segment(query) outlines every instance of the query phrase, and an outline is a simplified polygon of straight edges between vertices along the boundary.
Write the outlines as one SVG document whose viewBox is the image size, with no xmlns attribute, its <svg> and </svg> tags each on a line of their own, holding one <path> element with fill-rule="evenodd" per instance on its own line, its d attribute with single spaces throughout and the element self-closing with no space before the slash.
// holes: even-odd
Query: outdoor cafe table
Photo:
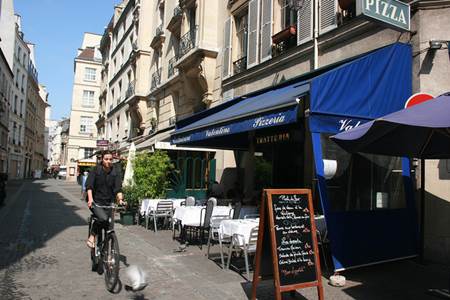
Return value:
<svg viewBox="0 0 450 300">
<path fill-rule="evenodd" d="M 142 202 L 140 210 L 140 214 L 143 215 L 150 211 L 154 211 L 157 209 L 157 205 L 159 201 L 172 201 L 174 209 L 181 206 L 181 203 L 186 200 L 184 199 L 172 199 L 168 198 L 170 199 L 143 199 Z"/>
<path fill-rule="evenodd" d="M 221 240 L 224 238 L 233 236 L 235 234 L 239 234 L 238 240 L 240 245 L 247 244 L 249 241 L 251 230 L 259 225 L 259 218 L 252 219 L 233 219 L 225 220 L 221 221 L 219 228 L 219 237 Z"/>
<path fill-rule="evenodd" d="M 177 208 L 176 207 L 173 217 L 174 220 L 180 221 L 183 226 L 188 225 L 195 226 L 199 226 L 200 224 L 201 210 L 206 206 L 181 206 Z M 215 206 L 213 209 L 212 216 L 225 215 L 229 215 L 230 213 L 231 207 L 227 206 Z"/>
</svg>

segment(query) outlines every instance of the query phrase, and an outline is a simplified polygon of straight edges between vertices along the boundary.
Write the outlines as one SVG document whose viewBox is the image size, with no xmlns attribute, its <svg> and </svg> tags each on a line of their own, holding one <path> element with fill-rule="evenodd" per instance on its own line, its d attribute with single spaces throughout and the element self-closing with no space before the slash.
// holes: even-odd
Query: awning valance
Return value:
<svg viewBox="0 0 450 300">
<path fill-rule="evenodd" d="M 299 82 L 297 83 L 269 91 L 249 98 L 244 98 L 238 102 L 217 112 L 200 119 L 183 127 L 177 129 L 172 135 L 172 144 L 178 144 L 189 145 L 189 143 L 235 134 L 248 131 L 289 124 L 293 123 L 297 121 L 297 110 L 299 97 L 305 94 L 309 91 L 309 82 Z"/>
</svg>

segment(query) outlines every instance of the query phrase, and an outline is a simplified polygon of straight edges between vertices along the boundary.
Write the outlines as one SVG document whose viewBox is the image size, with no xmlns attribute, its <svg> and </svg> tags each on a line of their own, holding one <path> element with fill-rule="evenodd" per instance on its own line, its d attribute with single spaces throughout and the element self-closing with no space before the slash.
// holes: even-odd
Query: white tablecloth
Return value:
<svg viewBox="0 0 450 300">
<path fill-rule="evenodd" d="M 152 210 L 156 210 L 158 202 L 161 201 L 172 201 L 173 203 L 173 207 L 174 209 L 181 206 L 181 203 L 186 200 L 184 199 L 143 199 L 141 205 L 140 210 L 140 214 L 143 216 L 148 212 Z"/>
<path fill-rule="evenodd" d="M 243 245 L 245 241 L 246 245 L 249 241 L 251 230 L 255 227 L 259 225 L 259 218 L 254 219 L 235 219 L 225 220 L 221 221 L 219 229 L 220 238 L 229 237 L 233 236 L 233 234 L 239 234 L 243 236 L 239 238 L 239 245 Z"/>
<path fill-rule="evenodd" d="M 183 226 L 185 225 L 198 226 L 200 225 L 201 210 L 206 206 L 181 206 L 176 208 L 172 219 L 180 221 Z M 231 207 L 225 206 L 215 206 L 213 210 L 212 216 L 225 215 L 229 215 Z"/>
</svg>

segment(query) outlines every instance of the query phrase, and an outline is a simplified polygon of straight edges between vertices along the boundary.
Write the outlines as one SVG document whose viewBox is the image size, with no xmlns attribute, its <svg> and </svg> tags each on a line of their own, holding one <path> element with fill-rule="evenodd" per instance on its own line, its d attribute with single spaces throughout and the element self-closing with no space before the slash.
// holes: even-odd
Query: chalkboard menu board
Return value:
<svg viewBox="0 0 450 300">
<path fill-rule="evenodd" d="M 315 255 L 313 247 L 310 212 L 308 206 L 308 202 L 307 195 L 301 194 L 274 194 L 272 197 L 272 205 L 277 252 L 280 281 L 280 285 L 288 285 L 303 282 L 315 281 L 317 277 L 315 265 Z"/>
<path fill-rule="evenodd" d="M 314 216 L 311 195 L 311 191 L 307 189 L 289 189 L 279 190 L 272 189 L 264 191 L 261 205 L 259 230 L 254 277 L 253 280 L 252 299 L 256 299 L 256 287 L 261 277 L 266 277 L 269 273 L 273 275 L 276 292 L 276 299 L 281 299 L 281 292 L 292 291 L 299 288 L 316 286 L 318 291 L 319 299 L 323 299 L 323 292 L 314 220 Z M 272 262 L 271 266 L 266 263 Z"/>
</svg>

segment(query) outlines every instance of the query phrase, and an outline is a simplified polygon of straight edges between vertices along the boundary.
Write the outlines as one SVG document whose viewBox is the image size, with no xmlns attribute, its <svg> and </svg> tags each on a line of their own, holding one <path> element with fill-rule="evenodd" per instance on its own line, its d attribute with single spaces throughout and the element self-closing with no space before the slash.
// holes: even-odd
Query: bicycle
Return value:
<svg viewBox="0 0 450 300">
<path fill-rule="evenodd" d="M 97 222 L 101 225 L 101 229 L 97 233 L 96 238 L 95 247 L 91 249 L 91 255 L 92 271 L 96 271 L 101 276 L 103 272 L 105 276 L 105 284 L 108 291 L 112 292 L 116 286 L 119 280 L 120 258 L 120 251 L 117 237 L 114 230 L 114 217 L 115 205 L 107 206 L 101 206 L 94 203 L 93 204 L 100 208 L 112 209 L 111 216 L 106 223 L 102 223 L 93 213 L 89 218 L 89 232 L 90 234 L 93 222 Z"/>
</svg>

